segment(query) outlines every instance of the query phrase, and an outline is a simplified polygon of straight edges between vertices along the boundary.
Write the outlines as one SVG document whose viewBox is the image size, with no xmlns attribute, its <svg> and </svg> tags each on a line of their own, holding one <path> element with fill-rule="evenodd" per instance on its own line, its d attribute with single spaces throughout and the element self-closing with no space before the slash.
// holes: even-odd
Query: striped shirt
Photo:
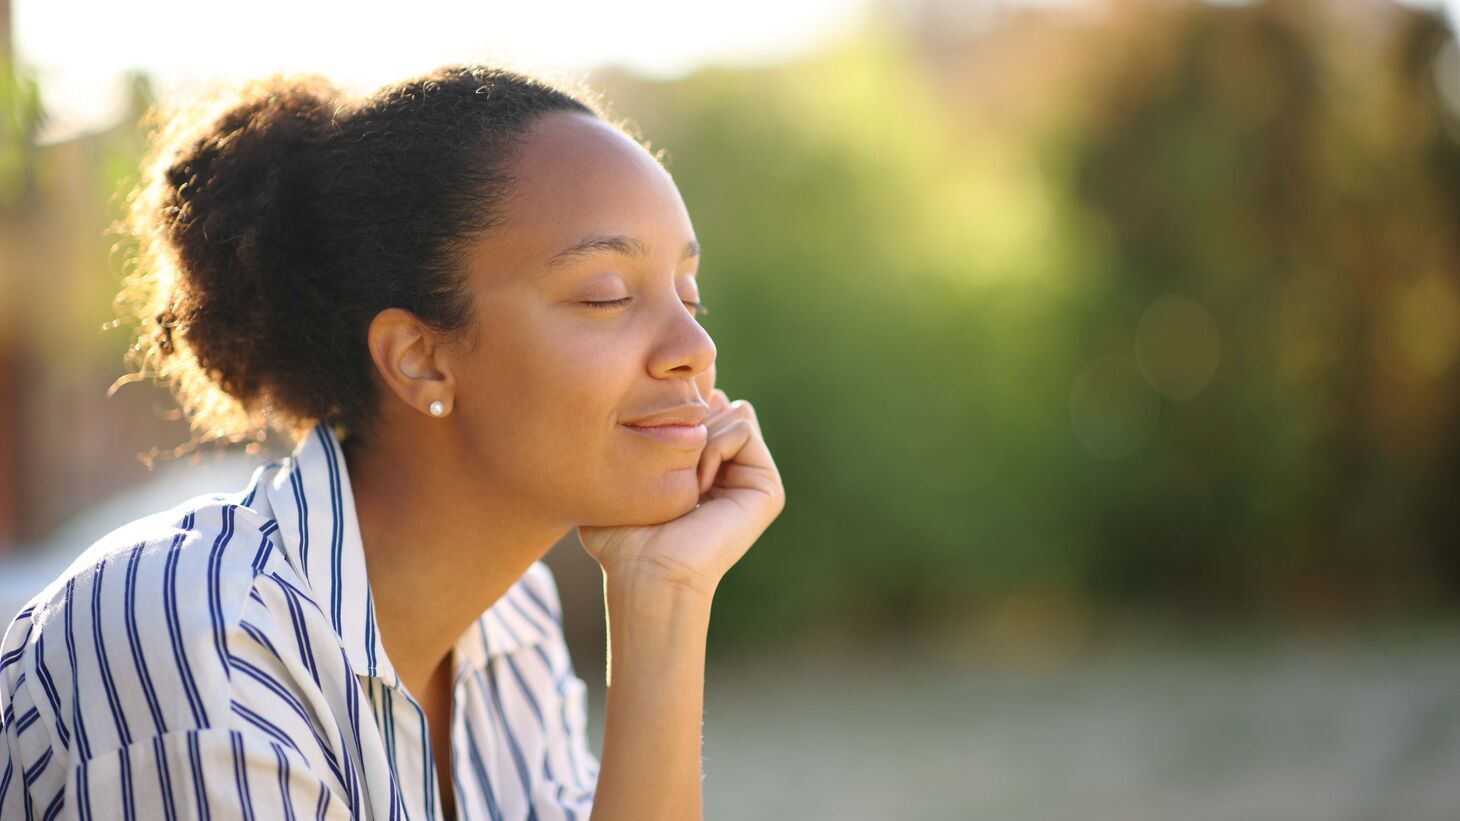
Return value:
<svg viewBox="0 0 1460 821">
<path fill-rule="evenodd" d="M 242 491 L 201 495 L 118 528 L 94 543 L 13 618 L 0 643 L 0 819 L 437 819 L 441 795 L 424 712 L 401 683 L 380 640 L 348 472 L 335 434 L 322 422 L 288 456 L 261 464 Z M 586 737 L 586 686 L 575 673 L 563 638 L 559 595 L 550 569 L 539 560 L 462 634 L 454 645 L 449 767 L 458 819 L 587 819 L 599 769 Z"/>
</svg>

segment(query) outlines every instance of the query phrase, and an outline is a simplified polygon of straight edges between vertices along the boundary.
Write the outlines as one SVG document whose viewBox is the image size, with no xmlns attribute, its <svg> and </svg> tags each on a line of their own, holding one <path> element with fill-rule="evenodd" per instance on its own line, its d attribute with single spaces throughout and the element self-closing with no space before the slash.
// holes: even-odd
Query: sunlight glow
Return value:
<svg viewBox="0 0 1460 821">
<path fill-rule="evenodd" d="M 625 0 L 615 3 L 489 3 L 478 0 L 414 0 L 410 2 L 294 2 L 263 0 L 246 5 L 156 0 L 78 5 L 54 0 L 13 0 L 16 50 L 20 63 L 37 73 L 52 118 L 40 140 L 48 142 L 113 121 L 124 102 L 124 71 L 140 69 L 152 74 L 160 95 L 193 94 L 215 82 L 229 82 L 276 71 L 316 71 L 348 89 L 363 90 L 453 62 L 501 62 L 519 68 L 577 75 L 598 66 L 618 65 L 652 77 L 674 77 L 706 65 L 735 65 L 771 62 L 810 49 L 858 20 L 867 0 L 802 0 L 796 3 L 756 0 L 697 4 L 692 7 L 663 0 Z"/>
</svg>

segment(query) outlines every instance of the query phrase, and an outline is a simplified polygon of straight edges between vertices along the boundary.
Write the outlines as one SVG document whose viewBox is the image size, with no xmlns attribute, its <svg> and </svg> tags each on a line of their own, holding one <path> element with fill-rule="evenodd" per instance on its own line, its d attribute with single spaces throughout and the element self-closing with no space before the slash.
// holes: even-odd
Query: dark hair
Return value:
<svg viewBox="0 0 1460 821">
<path fill-rule="evenodd" d="M 464 246 L 501 221 L 501 208 L 514 179 L 510 168 L 519 139 L 537 117 L 550 111 L 578 111 L 610 122 L 599 96 L 584 89 L 498 67 L 451 65 L 355 100 L 317 74 L 278 74 L 221 92 L 181 111 L 154 110 L 151 143 L 125 217 L 112 228 L 138 240 L 115 305 L 138 334 L 126 358 L 140 369 L 112 386 L 150 376 L 169 384 L 197 439 L 261 442 L 272 428 L 296 439 L 318 420 L 329 423 L 342 438 L 369 429 L 378 409 L 378 391 L 366 342 L 368 324 L 383 308 L 401 307 L 450 340 L 475 332 L 475 310 L 464 281 Z"/>
</svg>

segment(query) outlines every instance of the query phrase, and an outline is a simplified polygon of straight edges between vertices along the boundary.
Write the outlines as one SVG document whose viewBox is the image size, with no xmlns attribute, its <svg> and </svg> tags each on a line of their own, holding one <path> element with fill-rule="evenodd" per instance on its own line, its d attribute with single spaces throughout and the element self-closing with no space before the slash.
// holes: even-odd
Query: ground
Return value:
<svg viewBox="0 0 1460 821">
<path fill-rule="evenodd" d="M 1446 819 L 1460 818 L 1460 629 L 1446 628 L 1297 640 L 1233 639 L 1108 649 L 1042 665 L 955 661 L 905 651 L 818 658 L 769 656 L 712 667 L 707 673 L 704 755 L 706 819 L 732 821 L 838 819 L 1030 819 L 1040 821 L 1119 819 L 1271 820 Z M 596 691 L 589 718 L 595 749 L 601 750 L 602 700 Z"/>
</svg>

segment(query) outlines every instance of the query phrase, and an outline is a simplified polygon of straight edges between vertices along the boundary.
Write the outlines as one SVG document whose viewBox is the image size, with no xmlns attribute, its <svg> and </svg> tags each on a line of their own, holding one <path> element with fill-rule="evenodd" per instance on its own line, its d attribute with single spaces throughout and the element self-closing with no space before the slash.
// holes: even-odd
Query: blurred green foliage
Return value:
<svg viewBox="0 0 1460 821">
<path fill-rule="evenodd" d="M 1454 604 L 1460 568 L 1451 549 L 1460 448 L 1458 418 L 1460 149 L 1432 67 L 1453 41 L 1438 15 L 1382 3 L 1350 4 L 1374 19 L 1345 20 L 1319 3 L 1269 2 L 1245 7 L 1120 2 L 1097 27 L 1041 22 L 965 47 L 981 59 L 972 73 L 887 26 L 798 64 L 760 71 L 707 70 L 668 84 L 606 76 L 610 96 L 667 156 L 706 249 L 700 275 L 723 388 L 753 401 L 788 488 L 788 509 L 723 583 L 714 629 L 720 641 L 806 631 L 916 630 L 1032 596 L 1083 617 L 1132 608 L 1210 617 L 1359 618 L 1426 612 Z"/>
<path fill-rule="evenodd" d="M 708 68 L 665 82 L 604 70 L 593 81 L 666 157 L 705 247 L 700 282 L 723 389 L 753 402 L 788 489 L 787 510 L 722 583 L 712 633 L 717 643 L 1008 621 L 1074 626 L 1123 611 L 1208 617 L 1367 618 L 1449 612 L 1460 599 L 1460 556 L 1450 544 L 1460 524 L 1460 236 L 1460 52 L 1438 14 L 1375 0 L 1339 4 L 1277 0 L 1236 6 L 1123 0 L 1094 23 L 1042 11 L 967 40 L 929 38 L 886 20 L 800 61 L 763 69 Z M 111 192 L 137 168 L 135 135 L 118 132 L 100 174 Z M 7 83 L 0 180 L 24 103 Z M 87 315 L 104 313 L 116 282 L 96 278 Z M 140 77 L 133 111 L 152 98 Z"/>
<path fill-rule="evenodd" d="M 37 79 L 25 71 L 18 69 L 7 61 L 0 59 L 0 209 L 11 206 L 31 189 L 33 182 L 27 172 L 34 167 L 34 134 L 41 124 L 44 116 Z"/>
</svg>

